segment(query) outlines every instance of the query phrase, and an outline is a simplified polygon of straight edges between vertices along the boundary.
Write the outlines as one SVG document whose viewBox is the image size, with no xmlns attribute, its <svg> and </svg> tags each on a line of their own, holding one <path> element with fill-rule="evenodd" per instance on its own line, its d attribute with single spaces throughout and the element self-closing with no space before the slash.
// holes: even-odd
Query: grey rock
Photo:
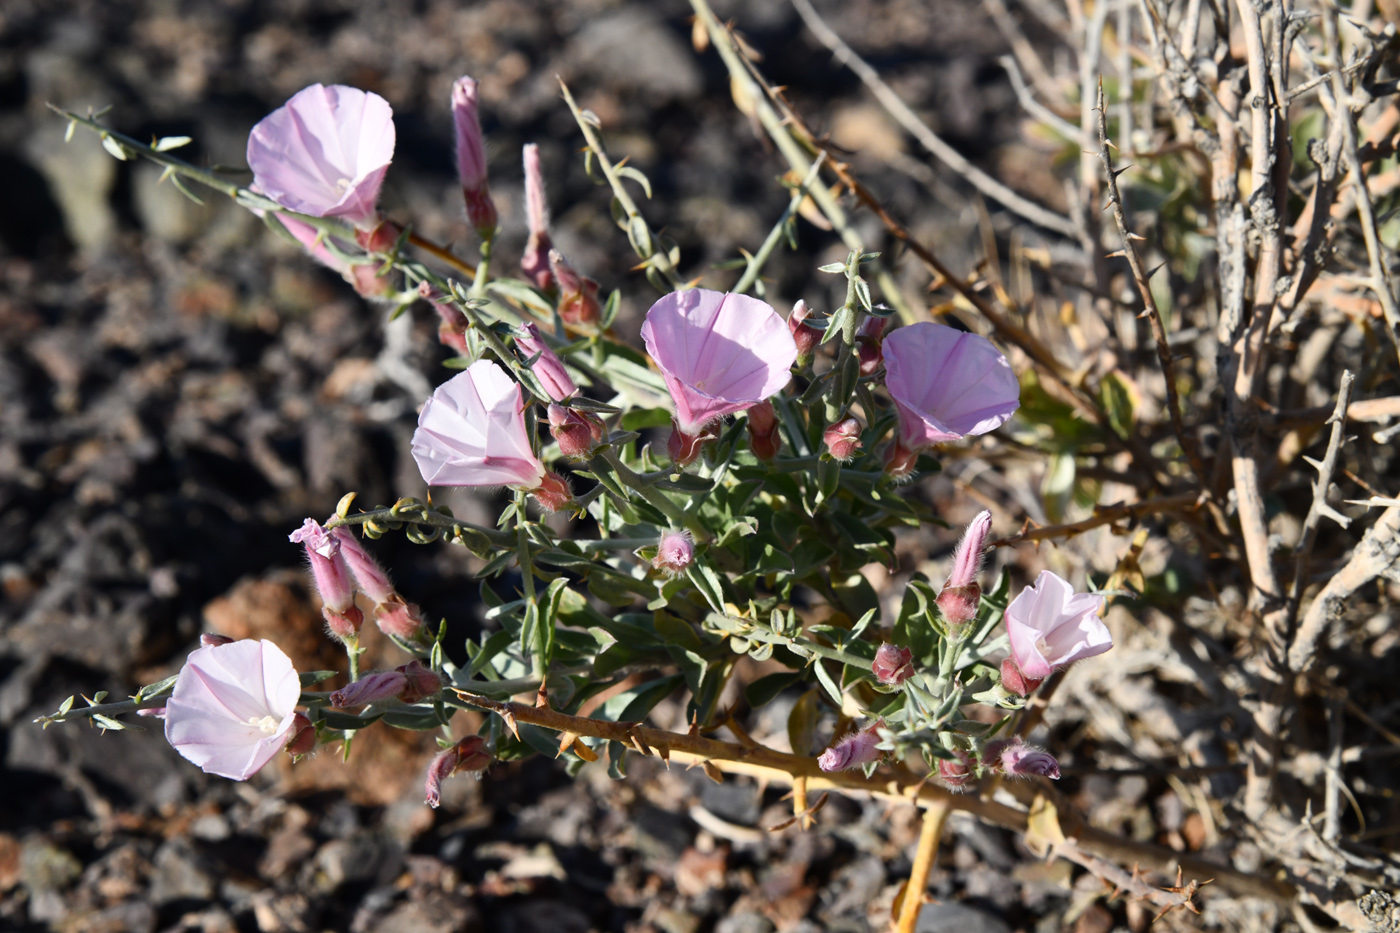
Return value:
<svg viewBox="0 0 1400 933">
<path fill-rule="evenodd" d="M 118 163 L 101 145 L 96 135 L 88 132 L 76 132 L 71 142 L 65 143 L 65 124 L 56 121 L 37 125 L 25 141 L 24 149 L 29 161 L 46 179 L 63 215 L 65 229 L 71 241 L 87 252 L 99 251 L 109 243 L 117 227 L 116 216 L 108 200 L 116 177 Z"/>
<path fill-rule="evenodd" d="M 984 911 L 957 902 L 944 902 L 935 904 L 926 904 L 921 910 L 916 928 L 916 933 L 986 933 L 1012 933 L 1012 928 L 1002 919 Z"/>
<path fill-rule="evenodd" d="M 637 850 L 648 860 L 661 861 L 676 860 L 691 842 L 693 835 L 693 826 L 688 817 L 666 811 L 650 805 L 642 805 L 632 814 Z"/>
<path fill-rule="evenodd" d="M 314 858 L 317 871 L 316 886 L 328 892 L 350 882 L 386 881 L 396 873 L 402 862 L 403 851 L 401 845 L 389 836 L 375 833 L 362 833 L 347 839 L 332 840 L 321 847 Z"/>
<path fill-rule="evenodd" d="M 151 900 L 158 904 L 178 900 L 208 900 L 214 898 L 215 884 L 202 855 L 183 837 L 175 837 L 162 845 L 154 857 L 150 892 Z"/>
<path fill-rule="evenodd" d="M 701 790 L 701 804 L 712 813 L 729 822 L 746 826 L 754 826 L 760 817 L 761 801 L 757 786 L 749 781 L 734 779 L 719 785 L 706 778 Z"/>
<path fill-rule="evenodd" d="M 770 933 L 774 928 L 772 923 L 760 913 L 751 911 L 745 911 L 724 917 L 716 924 L 715 933 Z"/>
<path fill-rule="evenodd" d="M 186 184 L 205 204 L 197 204 L 178 190 L 171 179 L 161 180 L 163 169 L 151 163 L 143 163 L 133 167 L 132 184 L 133 207 L 145 230 L 161 240 L 177 243 L 184 243 L 198 236 L 211 222 L 217 195 L 204 191 L 192 183 Z"/>
<path fill-rule="evenodd" d="M 566 58 L 574 67 L 598 76 L 616 88 L 637 92 L 658 102 L 696 98 L 703 88 L 703 80 L 692 52 L 655 14 L 645 9 L 630 8 L 599 17 L 588 23 L 574 38 L 566 51 Z"/>
</svg>

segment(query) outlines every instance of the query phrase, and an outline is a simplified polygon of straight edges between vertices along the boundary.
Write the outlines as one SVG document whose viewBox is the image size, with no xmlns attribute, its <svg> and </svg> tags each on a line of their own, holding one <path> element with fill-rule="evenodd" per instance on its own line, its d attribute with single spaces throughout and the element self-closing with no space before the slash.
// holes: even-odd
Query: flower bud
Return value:
<svg viewBox="0 0 1400 933">
<path fill-rule="evenodd" d="M 765 400 L 747 408 L 747 427 L 750 440 L 750 449 L 759 460 L 768 461 L 776 457 L 781 447 L 781 438 L 778 431 L 778 419 L 771 401 Z"/>
<path fill-rule="evenodd" d="M 884 464 L 886 473 L 895 479 L 904 479 L 912 473 L 917 463 L 918 451 L 905 448 L 901 441 L 895 440 L 886 451 Z"/>
<path fill-rule="evenodd" d="M 855 339 L 855 351 L 858 360 L 860 376 L 872 376 L 883 363 L 882 344 L 882 334 L 887 321 L 884 317 L 867 316 L 857 328 Z"/>
<path fill-rule="evenodd" d="M 820 345 L 823 334 L 822 330 L 806 322 L 811 313 L 803 300 L 797 300 L 788 319 L 788 325 L 797 348 L 796 366 L 804 369 L 810 362 L 815 349 Z"/>
<path fill-rule="evenodd" d="M 1001 684 L 1007 691 L 1022 697 L 1028 697 L 1041 683 L 1043 679 L 1034 679 L 1025 676 L 1012 658 L 1007 658 L 1001 664 Z"/>
<path fill-rule="evenodd" d="M 460 355 L 465 356 L 469 355 L 465 334 L 469 326 L 469 322 L 465 315 L 456 307 L 444 300 L 445 296 L 427 281 L 419 284 L 418 293 L 421 298 L 430 302 L 440 317 L 438 336 L 440 343 L 453 349 Z"/>
<path fill-rule="evenodd" d="M 532 323 L 527 323 L 515 331 L 515 344 L 525 360 L 535 359 L 530 368 L 552 401 L 562 402 L 580 392 L 568 374 L 564 364 L 545 342 L 538 327 Z"/>
<path fill-rule="evenodd" d="M 296 713 L 293 718 L 293 724 L 288 733 L 288 739 L 283 749 L 295 759 L 307 754 L 313 750 L 317 741 L 317 733 L 313 724 L 303 713 Z"/>
<path fill-rule="evenodd" d="M 843 462 L 849 461 L 862 446 L 860 439 L 861 429 L 860 422 L 852 416 L 825 428 L 823 435 L 823 441 L 833 459 Z"/>
<path fill-rule="evenodd" d="M 945 586 L 935 601 L 949 626 L 957 627 L 975 618 L 980 603 L 981 589 L 976 582 L 963 586 Z"/>
<path fill-rule="evenodd" d="M 566 480 L 558 474 L 553 472 L 547 472 L 539 486 L 529 491 L 544 510 L 551 512 L 562 510 L 575 500 Z"/>
<path fill-rule="evenodd" d="M 371 673 L 349 685 L 331 694 L 329 700 L 331 707 L 344 708 L 365 705 L 397 697 L 408 687 L 408 680 L 401 671 L 385 671 Z"/>
<path fill-rule="evenodd" d="M 955 750 L 956 759 L 939 759 L 937 769 L 938 777 L 949 789 L 955 792 L 963 792 L 967 786 L 974 778 L 973 769 L 976 762 L 963 752 Z"/>
<path fill-rule="evenodd" d="M 885 643 L 880 646 L 876 653 L 872 668 L 878 682 L 885 685 L 898 686 L 913 675 L 912 652 L 907 648 Z"/>
<path fill-rule="evenodd" d="M 851 769 L 870 762 L 878 761 L 883 755 L 876 747 L 880 740 L 877 730 L 879 723 L 867 730 L 851 734 L 823 752 L 817 761 L 821 770 L 830 772 Z"/>
<path fill-rule="evenodd" d="M 334 611 L 328 607 L 323 606 L 322 615 L 332 636 L 343 643 L 348 645 L 354 643 L 358 638 L 358 634 L 363 622 L 363 613 L 358 607 L 352 606 L 341 612 Z"/>
<path fill-rule="evenodd" d="M 392 251 L 403 232 L 403 228 L 391 221 L 382 220 L 371 229 L 357 229 L 355 235 L 356 243 L 369 252 L 388 253 Z"/>
<path fill-rule="evenodd" d="M 1019 738 L 995 740 L 986 744 L 983 755 L 985 761 L 998 771 L 1009 777 L 1043 776 L 1058 780 L 1060 772 L 1057 760 L 1043 749 L 1026 744 Z"/>
<path fill-rule="evenodd" d="M 559 445 L 561 454 L 567 457 L 585 459 L 592 454 L 596 441 L 601 433 L 601 423 L 587 414 L 579 412 L 551 403 L 547 410 L 551 433 Z"/>
<path fill-rule="evenodd" d="M 200 642 L 202 647 L 207 647 L 230 644 L 236 640 L 226 636 L 217 634 L 205 633 L 200 635 Z"/>
<path fill-rule="evenodd" d="M 340 542 L 312 519 L 307 518 L 302 527 L 288 536 L 293 543 L 303 543 L 308 561 L 312 569 L 314 582 L 323 603 L 323 614 L 334 635 L 344 642 L 355 635 L 363 621 L 362 613 L 354 604 L 355 589 L 351 571 L 340 549 Z"/>
<path fill-rule="evenodd" d="M 454 122 L 458 168 L 468 221 L 483 239 L 493 238 L 498 222 L 498 215 L 488 189 L 485 147 L 479 120 L 477 82 L 465 76 L 455 82 L 452 89 L 452 110 Z"/>
<path fill-rule="evenodd" d="M 375 606 L 374 620 L 379 629 L 385 634 L 407 642 L 421 641 L 424 631 L 420 608 L 415 604 L 406 602 L 397 594 L 393 594 L 391 598 Z"/>
<path fill-rule="evenodd" d="M 441 781 L 460 771 L 480 771 L 485 769 L 492 760 L 484 741 L 478 736 L 473 735 L 465 738 L 453 746 L 440 752 L 430 764 L 425 781 L 426 802 L 430 807 L 437 808 L 441 801 Z"/>
<path fill-rule="evenodd" d="M 548 230 L 550 221 L 537 144 L 531 143 L 524 146 L 523 154 L 526 214 L 529 236 L 521 261 L 521 268 L 527 280 L 543 291 L 549 292 L 555 285 L 549 262 L 549 254 L 553 244 Z"/>
<path fill-rule="evenodd" d="M 381 275 L 379 264 L 354 264 L 348 271 L 346 279 L 362 297 L 369 299 L 386 298 L 394 293 L 395 289 L 388 275 Z"/>
<path fill-rule="evenodd" d="M 601 306 L 597 298 L 599 283 L 580 275 L 572 268 L 559 250 L 551 249 L 548 255 L 551 271 L 558 285 L 560 295 L 558 305 L 559 316 L 567 326 L 580 330 L 596 329 L 601 319 Z"/>
<path fill-rule="evenodd" d="M 652 561 L 653 567 L 670 576 L 679 576 L 694 562 L 694 546 L 692 537 L 688 531 L 680 530 L 667 530 L 662 533 L 659 540 L 656 555 Z"/>
<path fill-rule="evenodd" d="M 444 679 L 417 659 L 395 669 L 406 678 L 407 685 L 400 698 L 406 703 L 417 703 L 441 693 Z"/>
<path fill-rule="evenodd" d="M 699 457 L 704 444 L 716 436 L 707 429 L 701 429 L 700 433 L 696 435 L 685 434 L 673 421 L 673 430 L 668 440 L 667 448 L 668 454 L 676 467 L 684 467 L 694 462 Z"/>
<path fill-rule="evenodd" d="M 344 526 L 338 526 L 329 533 L 336 541 L 343 557 L 361 591 L 378 605 L 398 597 L 393 584 L 381 565 L 363 546 L 350 529 Z"/>
</svg>

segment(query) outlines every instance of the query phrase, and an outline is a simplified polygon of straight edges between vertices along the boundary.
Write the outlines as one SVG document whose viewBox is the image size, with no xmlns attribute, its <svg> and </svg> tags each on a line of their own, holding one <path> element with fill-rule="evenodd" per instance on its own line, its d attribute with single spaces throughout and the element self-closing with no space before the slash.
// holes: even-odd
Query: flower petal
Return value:
<svg viewBox="0 0 1400 933">
<path fill-rule="evenodd" d="M 525 427 L 520 387 L 495 362 L 481 359 L 439 387 L 423 407 L 412 443 L 412 453 L 428 485 L 492 486 L 501 484 L 537 488 L 546 470 L 533 453 Z"/>
</svg>

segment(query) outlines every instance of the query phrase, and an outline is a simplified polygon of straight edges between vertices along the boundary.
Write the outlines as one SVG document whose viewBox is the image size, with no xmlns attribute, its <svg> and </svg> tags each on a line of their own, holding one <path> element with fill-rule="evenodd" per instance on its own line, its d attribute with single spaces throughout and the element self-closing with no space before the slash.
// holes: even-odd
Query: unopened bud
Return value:
<svg viewBox="0 0 1400 933">
<path fill-rule="evenodd" d="M 1042 679 L 1034 679 L 1026 677 L 1011 658 L 1007 658 L 1001 664 L 1001 684 L 1007 691 L 1022 697 L 1028 697 L 1041 683 Z"/>
<path fill-rule="evenodd" d="M 772 401 L 765 400 L 747 408 L 747 427 L 750 440 L 750 449 L 759 460 L 768 461 L 776 457 L 781 447 L 781 438 L 778 431 L 778 421 Z"/>
<path fill-rule="evenodd" d="M 296 713 L 293 718 L 293 724 L 288 733 L 288 739 L 283 749 L 295 759 L 307 754 L 313 750 L 317 742 L 317 734 L 314 725 L 304 714 Z"/>
<path fill-rule="evenodd" d="M 882 334 L 887 321 L 883 317 L 867 316 L 857 328 L 855 339 L 855 351 L 859 365 L 859 371 L 862 376 L 869 376 L 874 374 L 882 364 Z"/>
<path fill-rule="evenodd" d="M 955 792 L 963 792 L 967 786 L 974 778 L 973 768 L 977 762 L 961 751 L 955 751 L 956 759 L 939 759 L 937 769 L 938 777 L 949 789 Z"/>
<path fill-rule="evenodd" d="M 1009 777 L 1043 776 L 1058 780 L 1060 776 L 1058 761 L 1044 749 L 1026 744 L 1020 738 L 995 740 L 986 744 L 982 758 L 994 768 Z"/>
<path fill-rule="evenodd" d="M 387 275 L 381 275 L 379 264 L 361 264 L 352 265 L 344 276 L 361 296 L 368 299 L 385 298 L 394 293 L 394 286 Z"/>
<path fill-rule="evenodd" d="M 565 508 L 575 500 L 566 480 L 558 474 L 553 472 L 547 472 L 539 486 L 529 491 L 544 510 L 551 512 L 559 511 Z"/>
<path fill-rule="evenodd" d="M 487 186 L 487 171 L 484 141 L 480 125 L 477 84 L 472 78 L 464 76 L 455 82 L 452 89 L 452 104 L 459 175 L 468 221 L 483 239 L 493 238 L 498 222 L 498 215 Z"/>
<path fill-rule="evenodd" d="M 547 410 L 551 433 L 558 444 L 562 455 L 578 459 L 585 459 L 592 454 L 598 436 L 601 432 L 601 424 L 595 429 L 596 418 L 592 419 L 586 414 L 551 403 Z"/>
<path fill-rule="evenodd" d="M 443 689 L 443 680 L 439 675 L 417 659 L 395 669 L 406 678 L 407 685 L 401 696 L 403 702 L 413 704 L 438 695 Z"/>
<path fill-rule="evenodd" d="M 407 642 L 419 641 L 425 632 L 419 607 L 415 604 L 406 602 L 397 594 L 393 594 L 389 599 L 376 605 L 374 612 L 374 620 L 379 629 L 385 634 Z"/>
<path fill-rule="evenodd" d="M 694 561 L 694 546 L 692 537 L 688 531 L 667 530 L 662 533 L 659 540 L 656 555 L 652 561 L 653 567 L 671 576 L 677 576 L 684 572 Z"/>
<path fill-rule="evenodd" d="M 879 683 L 891 686 L 898 686 L 913 675 L 912 652 L 907 648 L 885 643 L 878 648 L 872 666 L 873 673 Z"/>
<path fill-rule="evenodd" d="M 533 359 L 531 369 L 552 401 L 561 403 L 579 392 L 563 363 L 545 342 L 539 328 L 532 323 L 527 323 L 514 332 L 516 346 L 526 361 Z"/>
<path fill-rule="evenodd" d="M 540 162 L 538 146 L 532 142 L 523 148 L 526 214 L 529 236 L 521 261 L 521 268 L 526 278 L 540 290 L 548 292 L 553 288 L 554 282 L 549 263 L 549 253 L 553 245 L 549 232 L 549 214 Z"/>
<path fill-rule="evenodd" d="M 880 740 L 877 730 L 879 723 L 867 730 L 851 734 L 823 752 L 817 761 L 821 770 L 830 772 L 845 770 L 879 760 L 883 755 L 876 747 Z"/>
<path fill-rule="evenodd" d="M 344 526 L 339 526 L 329 532 L 338 544 L 342 555 L 361 591 L 378 605 L 396 597 L 396 593 L 390 578 L 376 559 L 368 552 L 350 529 Z"/>
<path fill-rule="evenodd" d="M 811 313 L 803 300 L 797 300 L 788 319 L 788 325 L 797 348 L 796 366 L 804 369 L 810 362 L 815 349 L 820 345 L 823 334 L 822 330 L 806 322 Z"/>
<path fill-rule="evenodd" d="M 849 461 L 862 446 L 860 439 L 861 429 L 860 422 L 852 416 L 825 428 L 823 435 L 823 442 L 833 459 L 843 462 Z"/>
<path fill-rule="evenodd" d="M 398 671 L 383 671 L 369 674 L 357 681 L 331 694 L 329 700 L 331 707 L 344 708 L 365 705 L 396 697 L 403 693 L 409 683 L 404 674 Z"/>
<path fill-rule="evenodd" d="M 224 645 L 233 643 L 236 640 L 220 634 L 205 633 L 200 635 L 200 639 L 201 647 L 208 647 Z"/>
<path fill-rule="evenodd" d="M 352 606 L 341 612 L 337 612 L 327 607 L 322 607 L 322 615 L 332 636 L 343 643 L 350 644 L 358 639 L 358 634 L 363 622 L 363 614 L 358 607 Z"/>
<path fill-rule="evenodd" d="M 369 230 L 357 229 L 355 236 L 356 242 L 368 252 L 387 253 L 392 251 L 403 232 L 403 228 L 391 221 L 383 220 Z"/>
<path fill-rule="evenodd" d="M 694 435 L 686 434 L 673 422 L 673 430 L 668 440 L 667 446 L 668 454 L 676 467 L 683 467 L 689 465 L 699 458 L 703 445 L 716 437 L 713 433 L 706 429 L 702 429 L 700 434 Z"/>
<path fill-rule="evenodd" d="M 459 309 L 445 300 L 446 296 L 426 281 L 419 284 L 418 293 L 420 297 L 430 302 L 439 316 L 440 320 L 438 335 L 439 342 L 453 349 L 460 355 L 468 356 L 468 349 L 465 335 L 470 322 Z"/>
<path fill-rule="evenodd" d="M 601 306 L 597 298 L 598 284 L 593 280 L 579 275 L 557 249 L 550 249 L 548 256 L 551 270 L 559 289 L 558 311 L 563 322 L 571 328 L 582 330 L 595 329 L 601 320 Z"/>
<path fill-rule="evenodd" d="M 430 807 L 437 808 L 441 801 L 441 782 L 459 771 L 480 771 L 485 769 L 492 760 L 484 741 L 478 736 L 472 735 L 439 753 L 430 764 L 425 781 L 426 802 Z"/>
<path fill-rule="evenodd" d="M 908 477 L 913 471 L 917 462 L 918 452 L 910 450 L 904 446 L 899 440 L 895 440 L 886 451 L 884 464 L 886 473 L 894 479 L 902 479 Z"/>
<path fill-rule="evenodd" d="M 974 582 L 963 586 L 945 586 L 936 599 L 936 603 L 947 623 L 955 627 L 965 624 L 975 618 L 980 603 L 981 589 L 978 583 Z"/>
</svg>

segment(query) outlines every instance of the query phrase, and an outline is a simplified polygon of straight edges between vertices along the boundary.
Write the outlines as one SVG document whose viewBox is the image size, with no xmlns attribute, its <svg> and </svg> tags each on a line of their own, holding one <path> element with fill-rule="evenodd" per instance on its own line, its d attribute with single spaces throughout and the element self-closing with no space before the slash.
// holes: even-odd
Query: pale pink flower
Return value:
<svg viewBox="0 0 1400 933">
<path fill-rule="evenodd" d="M 653 567 L 671 576 L 681 575 L 693 562 L 695 554 L 693 539 L 688 531 L 680 530 L 667 530 L 662 533 L 659 540 L 656 555 L 652 561 Z"/>
<path fill-rule="evenodd" d="M 521 389 L 497 363 L 483 358 L 438 387 L 422 409 L 412 443 L 412 453 L 428 485 L 473 486 L 506 485 L 534 489 L 544 480 L 545 467 L 533 453 L 525 425 Z"/>
<path fill-rule="evenodd" d="M 648 352 L 660 368 L 675 405 L 677 426 L 685 435 L 699 435 L 707 424 L 744 410 L 772 396 L 788 384 L 798 350 L 785 321 L 766 302 L 747 296 L 701 289 L 672 292 L 658 300 L 648 312 L 641 333 Z"/>
<path fill-rule="evenodd" d="M 896 407 L 900 424 L 899 445 L 914 453 L 935 444 L 990 432 L 1007 421 L 1019 406 L 1019 384 L 1005 356 L 987 339 L 944 325 L 922 322 L 895 330 L 883 339 L 883 355 L 886 368 L 886 385 Z"/>
<path fill-rule="evenodd" d="M 493 236 L 498 222 L 498 215 L 487 186 L 487 166 L 484 142 L 480 126 L 477 82 L 464 75 L 453 84 L 451 99 L 455 131 L 457 163 L 468 219 L 472 226 L 484 239 Z"/>
<path fill-rule="evenodd" d="M 550 219 L 538 149 L 537 144 L 531 143 L 523 147 L 523 160 L 526 214 L 529 236 L 521 261 L 521 268 L 527 279 L 538 288 L 546 292 L 554 285 L 549 259 L 552 242 L 549 232 Z"/>
<path fill-rule="evenodd" d="M 851 734 L 824 751 L 818 759 L 820 769 L 828 772 L 846 770 L 879 760 L 882 756 L 882 752 L 876 748 L 880 740 L 877 730 L 879 722 L 869 729 Z"/>
<path fill-rule="evenodd" d="M 530 368 L 550 398 L 555 402 L 563 402 L 580 391 L 568 374 L 564 364 L 545 342 L 538 327 L 532 323 L 526 323 L 514 332 L 516 346 L 525 360 L 535 359 Z"/>
<path fill-rule="evenodd" d="M 378 95 L 350 87 L 313 85 L 297 93 L 284 105 L 258 123 L 249 135 L 247 161 L 253 172 L 255 186 L 262 194 L 288 209 L 311 216 L 340 217 L 359 226 L 372 227 L 381 185 L 394 153 L 395 131 L 390 104 Z"/>
<path fill-rule="evenodd" d="M 959 625 L 974 619 L 979 605 L 981 590 L 977 578 L 987 537 L 991 531 L 992 512 L 984 510 L 976 516 L 967 528 L 955 551 L 953 565 L 949 577 L 936 601 L 945 619 L 952 625 Z"/>
<path fill-rule="evenodd" d="M 1112 647 L 1111 634 L 1099 616 L 1104 607 L 1104 599 L 1096 594 L 1076 594 L 1069 583 L 1050 571 L 1042 571 L 1035 584 L 1022 591 L 1007 607 L 1005 618 L 1013 662 L 1026 678 L 1039 680 L 1075 661 L 1105 653 Z"/>
<path fill-rule="evenodd" d="M 184 757 L 208 773 L 242 781 L 252 776 L 286 745 L 293 726 L 301 688 L 298 675 L 289 658 L 271 641 L 242 640 L 229 644 L 204 647 L 192 652 L 181 670 L 165 707 L 165 734 L 168 741 Z"/>
</svg>

